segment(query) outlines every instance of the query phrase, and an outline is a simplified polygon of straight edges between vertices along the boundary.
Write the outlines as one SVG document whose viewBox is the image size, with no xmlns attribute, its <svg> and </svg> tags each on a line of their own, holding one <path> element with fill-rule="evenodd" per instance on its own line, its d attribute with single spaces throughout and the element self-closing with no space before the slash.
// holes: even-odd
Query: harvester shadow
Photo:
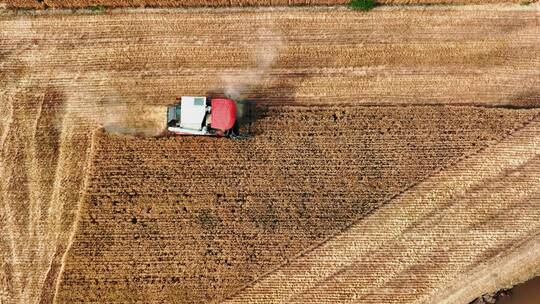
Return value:
<svg viewBox="0 0 540 304">
<path fill-rule="evenodd" d="M 261 119 L 268 117 L 268 107 L 263 105 L 259 105 L 254 101 L 247 100 L 243 100 L 238 102 L 241 109 L 241 114 L 238 119 L 238 130 L 240 134 L 245 134 L 249 136 L 256 136 L 262 134 L 262 130 L 257 129 L 253 126 L 255 122 Z"/>
</svg>

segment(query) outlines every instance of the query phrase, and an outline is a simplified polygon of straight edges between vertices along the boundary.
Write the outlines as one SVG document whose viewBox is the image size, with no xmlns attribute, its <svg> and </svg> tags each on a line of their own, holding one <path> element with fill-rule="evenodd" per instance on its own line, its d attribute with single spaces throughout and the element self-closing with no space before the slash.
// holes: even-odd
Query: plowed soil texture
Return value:
<svg viewBox="0 0 540 304">
<path fill-rule="evenodd" d="M 336 9 L 282 9 L 274 11 L 114 13 L 99 15 L 55 13 L 31 14 L 4 13 L 0 18 L 0 195 L 0 300 L 9 303 L 102 301 L 199 302 L 228 300 L 233 302 L 382 301 L 387 303 L 465 301 L 532 276 L 538 270 L 539 188 L 538 31 L 535 8 L 503 5 L 476 10 L 470 8 L 386 9 L 363 15 Z M 176 95 L 226 94 L 241 100 L 242 130 L 252 136 L 243 141 L 201 137 L 157 138 L 165 115 L 163 106 L 174 101 Z"/>
<path fill-rule="evenodd" d="M 4 4 L 5 8 L 16 9 L 78 9 L 85 8 L 98 11 L 108 8 L 131 7 L 139 8 L 144 7 L 161 7 L 165 8 L 184 7 L 236 7 L 255 6 L 259 7 L 278 6 L 326 6 L 345 5 L 349 3 L 349 0 L 1 0 L 0 4 Z M 376 0 L 377 5 L 415 5 L 438 4 L 482 4 L 505 3 L 520 3 L 525 6 L 538 1 L 536 0 L 435 0 Z"/>
</svg>

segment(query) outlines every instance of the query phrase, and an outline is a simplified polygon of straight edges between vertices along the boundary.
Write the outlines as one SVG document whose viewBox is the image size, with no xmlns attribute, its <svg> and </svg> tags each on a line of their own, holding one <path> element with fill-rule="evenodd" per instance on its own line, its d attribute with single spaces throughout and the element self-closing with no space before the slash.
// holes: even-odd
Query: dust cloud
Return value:
<svg viewBox="0 0 540 304">
<path fill-rule="evenodd" d="M 166 106 L 154 106 L 143 104 L 138 101 L 128 100 L 118 92 L 107 92 L 108 96 L 91 96 L 88 91 L 84 95 L 77 92 L 70 91 L 66 93 L 68 102 L 68 112 L 79 119 L 87 119 L 93 123 L 101 126 L 108 132 L 116 134 L 146 137 L 159 136 L 165 133 L 166 127 Z M 281 32 L 272 25 L 258 29 L 254 43 L 249 43 L 253 46 L 251 54 L 253 59 L 253 66 L 248 68 L 236 71 L 229 71 L 218 76 L 219 90 L 227 97 L 237 101 L 245 100 L 249 94 L 269 80 L 269 70 L 278 58 L 285 44 Z M 243 104 L 239 104 L 237 113 L 240 118 L 243 114 Z"/>
<path fill-rule="evenodd" d="M 125 135 L 145 137 L 159 136 L 166 130 L 166 112 L 167 110 L 165 106 L 148 105 L 137 101 L 127 100 L 118 94 L 111 93 L 109 96 L 99 98 L 98 96 L 90 97 L 86 94 L 83 96 L 69 96 L 67 106 L 67 112 L 72 119 L 81 120 L 86 121 L 91 124 L 100 126 L 110 133 Z"/>
<path fill-rule="evenodd" d="M 226 96 L 234 100 L 241 100 L 246 98 L 246 95 L 256 87 L 261 86 L 269 77 L 269 69 L 277 59 L 284 46 L 284 39 L 282 35 L 277 29 L 266 28 L 262 28 L 257 31 L 257 39 L 253 44 L 254 46 L 252 55 L 254 60 L 255 66 L 238 72 L 234 74 L 224 74 L 220 76 L 221 85 Z"/>
<path fill-rule="evenodd" d="M 104 116 L 97 122 L 100 123 L 107 132 L 118 134 L 137 136 L 157 136 L 163 133 L 166 127 L 166 107 L 160 106 L 151 106 L 140 104 L 129 105 L 124 103 L 107 106 L 103 108 Z"/>
</svg>

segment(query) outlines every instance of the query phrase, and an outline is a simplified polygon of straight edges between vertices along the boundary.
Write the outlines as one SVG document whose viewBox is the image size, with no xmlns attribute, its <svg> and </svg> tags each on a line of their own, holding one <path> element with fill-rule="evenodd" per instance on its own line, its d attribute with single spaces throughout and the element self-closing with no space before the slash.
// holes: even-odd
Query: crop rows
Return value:
<svg viewBox="0 0 540 304">
<path fill-rule="evenodd" d="M 338 233 L 431 174 L 452 164 L 464 156 L 503 139 L 510 132 L 538 114 L 538 110 L 517 110 L 479 109 L 464 107 L 322 107 L 270 106 L 251 126 L 254 137 L 241 142 L 208 138 L 132 139 L 105 134 L 98 136 L 88 191 L 88 199 L 82 212 L 79 230 L 66 264 L 59 297 L 63 302 L 126 299 L 132 300 L 153 299 L 164 301 L 202 302 L 222 300 L 263 274 L 294 258 L 301 252 L 318 244 L 328 237 Z"/>
<path fill-rule="evenodd" d="M 0 21 L 0 279 L 0 302 L 51 302 L 58 286 L 60 299 L 70 300 L 103 296 L 125 300 L 152 296 L 156 299 L 220 299 L 303 250 L 340 231 L 428 175 L 487 144 L 497 142 L 536 110 L 477 109 L 465 107 L 413 107 L 409 104 L 503 106 L 530 108 L 539 106 L 540 67 L 536 7 L 495 5 L 478 7 L 383 9 L 365 15 L 340 9 L 214 10 L 131 13 L 116 11 L 105 14 L 73 14 L 49 12 L 35 15 L 1 12 Z M 262 106 L 260 119 L 243 127 L 255 135 L 247 142 L 218 141 L 210 138 L 128 139 L 108 134 L 91 135 L 100 124 L 112 131 L 144 126 L 152 131 L 163 121 L 161 109 L 180 95 L 221 94 L 231 92 Z M 89 160 L 94 161 L 89 196 L 84 193 Z M 374 103 L 394 106 L 389 108 L 359 106 Z M 100 152 L 92 159 L 92 141 Z M 80 227 L 76 224 L 82 206 Z M 64 281 L 58 280 L 65 269 Z"/>
<path fill-rule="evenodd" d="M 36 9 L 53 8 L 93 8 L 99 6 L 112 8 L 121 7 L 166 7 L 170 8 L 175 7 L 232 7 L 255 6 L 281 6 L 336 5 L 342 5 L 347 4 L 350 0 L 90 0 L 46 0 L 42 1 L 34 0 L 3 0 L 7 7 L 12 8 L 32 8 Z M 402 4 L 474 4 L 501 3 L 509 1 L 495 0 L 377 0 L 377 4 L 387 4 L 391 5 Z M 518 0 L 512 0 L 509 2 L 521 2 Z"/>
<path fill-rule="evenodd" d="M 21 56 L 8 56 L 2 68 L 8 73 L 29 64 L 36 79 L 64 88 L 82 104 L 121 101 L 147 104 L 168 104 L 181 94 L 203 95 L 212 92 L 240 91 L 241 97 L 265 103 L 286 103 L 297 102 L 324 104 L 349 103 L 426 104 L 510 104 L 520 106 L 538 106 L 540 34 L 538 36 L 537 11 L 529 7 L 509 6 L 494 6 L 480 10 L 465 8 L 393 10 L 379 11 L 367 14 L 321 9 L 310 10 L 217 12 L 80 15 L 1 16 L 0 39 L 3 52 L 16 54 L 23 49 Z"/>
</svg>

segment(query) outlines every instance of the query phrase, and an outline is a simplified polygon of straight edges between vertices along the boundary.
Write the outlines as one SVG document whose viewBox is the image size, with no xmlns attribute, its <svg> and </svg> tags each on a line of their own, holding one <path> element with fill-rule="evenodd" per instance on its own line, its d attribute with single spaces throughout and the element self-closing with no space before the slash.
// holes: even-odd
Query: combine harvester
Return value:
<svg viewBox="0 0 540 304">
<path fill-rule="evenodd" d="M 175 105 L 169 106 L 167 112 L 167 131 L 173 134 L 182 135 L 199 135 L 234 138 L 238 137 L 237 108 L 236 104 L 232 99 L 218 98 L 213 99 L 205 97 L 182 96 Z"/>
</svg>

